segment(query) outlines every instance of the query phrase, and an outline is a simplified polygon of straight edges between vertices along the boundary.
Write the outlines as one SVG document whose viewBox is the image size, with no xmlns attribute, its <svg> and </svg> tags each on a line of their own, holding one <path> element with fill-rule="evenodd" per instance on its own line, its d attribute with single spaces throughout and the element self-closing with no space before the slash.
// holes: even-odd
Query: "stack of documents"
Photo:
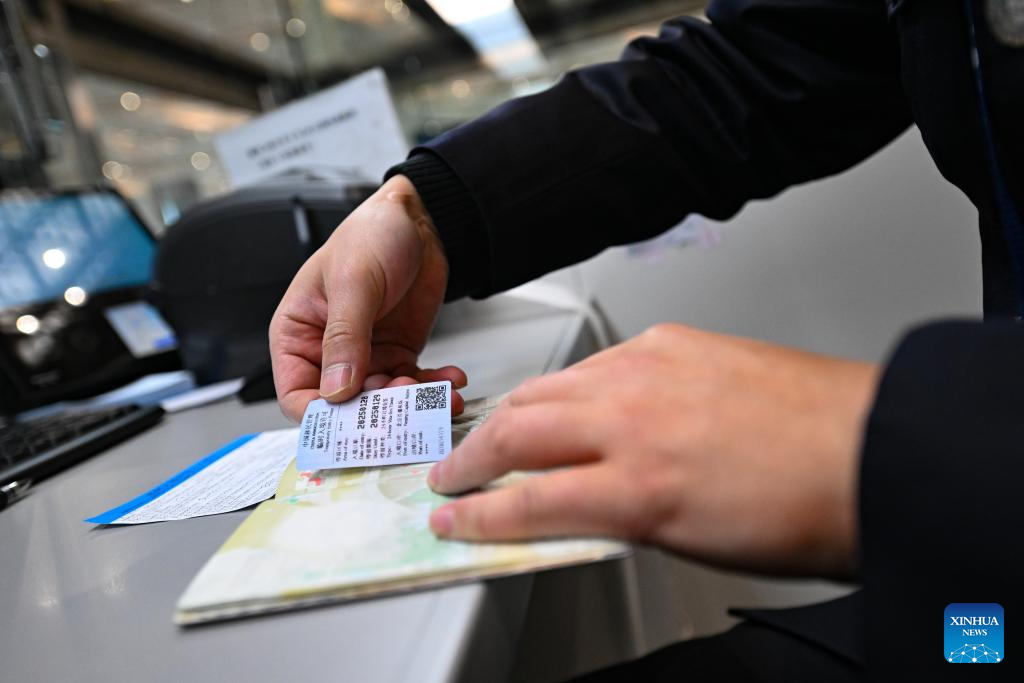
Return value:
<svg viewBox="0 0 1024 683">
<path fill-rule="evenodd" d="M 430 463 L 385 467 L 299 472 L 293 462 L 285 471 L 274 498 L 260 504 L 195 577 L 177 604 L 175 621 L 180 624 L 193 624 L 497 576 L 624 556 L 629 553 L 629 545 L 601 539 L 558 540 L 499 544 L 465 543 L 438 539 L 428 527 L 430 512 L 451 499 L 434 493 L 425 482 Z M 453 420 L 453 440 L 456 444 L 496 406 L 496 399 L 468 402 L 464 416 Z M 512 475 L 496 485 L 505 485 L 520 475 Z"/>
</svg>

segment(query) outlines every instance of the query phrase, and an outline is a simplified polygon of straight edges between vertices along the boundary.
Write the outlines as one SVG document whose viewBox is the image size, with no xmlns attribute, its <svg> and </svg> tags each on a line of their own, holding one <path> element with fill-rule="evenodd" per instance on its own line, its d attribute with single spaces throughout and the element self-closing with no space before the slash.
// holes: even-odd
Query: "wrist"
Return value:
<svg viewBox="0 0 1024 683">
<path fill-rule="evenodd" d="M 407 160 L 389 169 L 387 180 L 401 176 L 395 187 L 404 192 L 412 186 L 425 214 L 429 211 L 429 231 L 441 244 L 447 261 L 451 267 L 450 277 L 445 297 L 449 301 L 471 294 L 486 292 L 489 288 L 488 266 L 490 253 L 487 241 L 487 233 L 482 216 L 467 187 L 446 162 L 428 149 L 417 148 Z"/>
<path fill-rule="evenodd" d="M 439 239 L 438 231 L 415 186 L 409 178 L 400 174 L 391 177 L 379 188 L 377 195 L 384 201 L 397 203 L 402 206 L 406 214 L 421 230 L 429 234 L 435 239 Z"/>
<path fill-rule="evenodd" d="M 836 487 L 832 492 L 832 499 L 838 505 L 831 516 L 832 522 L 827 532 L 834 545 L 830 563 L 822 573 L 845 578 L 855 577 L 859 572 L 859 512 L 857 503 L 860 465 L 867 420 L 876 394 L 881 374 L 881 366 L 862 362 L 843 362 L 845 372 L 836 377 L 836 386 L 843 389 L 835 392 L 841 444 L 837 443 L 839 454 L 836 471 L 840 476 L 835 480 Z"/>
</svg>

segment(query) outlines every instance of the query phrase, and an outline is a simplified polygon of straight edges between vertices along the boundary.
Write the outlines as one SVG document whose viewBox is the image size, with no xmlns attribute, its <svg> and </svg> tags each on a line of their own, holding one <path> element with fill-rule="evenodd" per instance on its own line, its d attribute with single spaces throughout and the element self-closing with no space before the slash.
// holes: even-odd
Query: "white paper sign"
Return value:
<svg viewBox="0 0 1024 683">
<path fill-rule="evenodd" d="M 447 456 L 451 450 L 451 382 L 443 381 L 364 392 L 344 404 L 332 404 L 322 399 L 312 401 L 307 408 L 301 426 L 296 464 L 299 471 L 314 471 L 323 469 L 390 465 L 437 461 Z"/>
<path fill-rule="evenodd" d="M 322 91 L 274 110 L 216 138 L 217 150 L 235 186 L 254 183 L 291 169 L 328 170 L 367 182 L 379 182 L 388 168 L 404 159 L 408 148 L 391 100 L 384 71 L 377 68 Z"/>
</svg>

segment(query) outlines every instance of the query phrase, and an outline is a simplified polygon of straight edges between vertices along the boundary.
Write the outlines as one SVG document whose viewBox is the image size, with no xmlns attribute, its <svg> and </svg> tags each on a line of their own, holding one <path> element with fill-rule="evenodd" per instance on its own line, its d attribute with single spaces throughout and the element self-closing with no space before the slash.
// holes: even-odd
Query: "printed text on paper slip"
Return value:
<svg viewBox="0 0 1024 683">
<path fill-rule="evenodd" d="M 445 458 L 451 452 L 451 382 L 443 381 L 364 392 L 344 404 L 333 404 L 321 399 L 309 403 L 301 424 L 296 465 L 300 471 L 404 464 L 435 461 Z"/>
</svg>

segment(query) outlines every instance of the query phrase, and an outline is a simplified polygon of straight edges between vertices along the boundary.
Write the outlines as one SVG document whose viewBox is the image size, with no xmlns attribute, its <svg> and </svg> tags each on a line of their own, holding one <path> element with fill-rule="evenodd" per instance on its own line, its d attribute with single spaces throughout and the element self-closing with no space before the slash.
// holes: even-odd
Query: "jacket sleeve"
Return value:
<svg viewBox="0 0 1024 683">
<path fill-rule="evenodd" d="M 446 220 L 435 219 L 449 254 L 456 294 L 486 296 L 590 256 L 609 246 L 646 239 L 668 229 L 692 211 L 721 221 L 735 214 L 748 200 L 772 196 L 788 186 L 842 171 L 883 147 L 912 121 L 900 84 L 896 35 L 880 0 L 716 0 L 707 8 L 707 21 L 690 17 L 667 21 L 658 36 L 632 41 L 619 61 L 573 71 L 548 91 L 511 101 L 413 151 L 411 161 L 390 171 L 407 173 L 420 188 L 429 212 L 437 203 Z"/>
<path fill-rule="evenodd" d="M 896 680 L 904 673 L 943 672 L 947 662 L 939 659 L 939 618 L 948 604 L 956 602 L 998 602 L 1009 615 L 1020 611 L 1020 531 L 1024 526 L 1024 398 L 1024 325 L 1008 321 L 984 323 L 955 322 L 934 324 L 914 330 L 902 342 L 888 364 L 868 425 L 861 464 L 860 499 L 862 569 L 866 600 L 866 639 L 869 670 L 885 672 Z"/>
</svg>

